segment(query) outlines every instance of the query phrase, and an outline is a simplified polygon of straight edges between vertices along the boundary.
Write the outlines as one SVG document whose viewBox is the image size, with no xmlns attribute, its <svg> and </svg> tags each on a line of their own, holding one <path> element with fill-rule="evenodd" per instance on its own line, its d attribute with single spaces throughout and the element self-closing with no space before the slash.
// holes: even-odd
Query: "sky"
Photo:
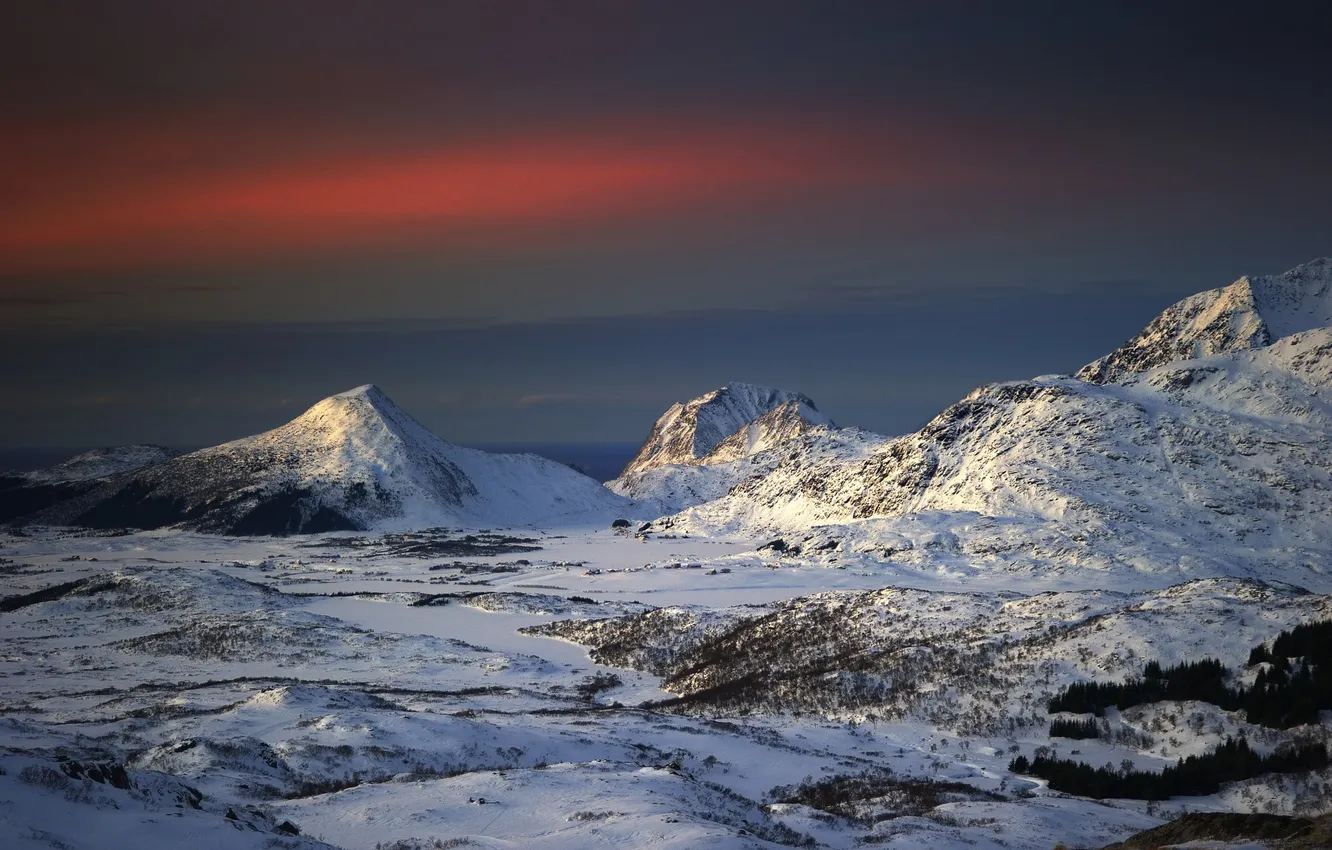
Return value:
<svg viewBox="0 0 1332 850">
<path fill-rule="evenodd" d="M 1332 254 L 1332 52 L 1325 49 L 1332 13 L 1310 3 L 824 2 L 616 2 L 241 0 L 225 3 L 47 1 L 7 9 L 0 48 L 0 446 L 207 445 L 274 427 L 330 393 L 373 382 L 439 435 L 459 443 L 636 442 L 668 405 L 737 379 L 806 392 L 837 422 L 904 434 L 979 384 L 1071 370 L 1114 348 L 1178 297 Z"/>
</svg>

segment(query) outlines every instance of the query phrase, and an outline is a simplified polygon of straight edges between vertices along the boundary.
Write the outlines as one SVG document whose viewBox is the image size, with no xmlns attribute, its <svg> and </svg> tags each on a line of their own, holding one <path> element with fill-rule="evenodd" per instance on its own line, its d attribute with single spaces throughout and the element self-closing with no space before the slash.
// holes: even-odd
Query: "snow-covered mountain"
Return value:
<svg viewBox="0 0 1332 850">
<path fill-rule="evenodd" d="M 768 472 L 778 460 L 774 450 L 805 435 L 833 433 L 838 428 L 803 394 L 735 382 L 682 404 L 677 402 L 659 418 L 643 447 L 618 478 L 606 484 L 612 491 L 633 499 L 655 514 L 667 514 L 724 496 L 739 480 Z"/>
<path fill-rule="evenodd" d="M 1083 377 L 1051 376 L 982 387 L 941 413 L 919 432 L 895 439 L 865 437 L 852 446 L 832 435 L 789 441 L 771 467 L 730 487 L 726 494 L 661 522 L 697 532 L 761 531 L 818 533 L 844 548 L 935 567 L 987 565 L 1003 569 L 1121 568 L 1186 576 L 1228 574 L 1324 584 L 1332 540 L 1332 335 L 1328 318 L 1331 261 L 1319 260 L 1277 277 L 1253 278 L 1175 304 L 1124 348 L 1084 370 Z"/>
<path fill-rule="evenodd" d="M 324 399 L 297 418 L 277 429 L 102 479 L 84 493 L 32 516 L 38 521 L 92 526 L 152 528 L 182 523 L 187 527 L 233 534 L 291 533 L 378 527 L 419 527 L 441 525 L 517 525 L 620 511 L 627 503 L 593 480 L 565 466 L 537 456 L 493 454 L 448 444 L 419 424 L 374 386 L 367 385 Z"/>
<path fill-rule="evenodd" d="M 179 451 L 162 446 L 149 444 L 123 446 L 94 449 L 74 456 L 51 467 L 20 474 L 30 482 L 48 484 L 83 481 L 137 469 L 163 462 L 179 455 Z"/>
<path fill-rule="evenodd" d="M 1175 361 L 1264 347 L 1291 334 L 1332 325 L 1332 258 L 1320 258 L 1279 275 L 1254 277 L 1244 276 L 1228 286 L 1190 296 L 1169 307 L 1136 336 L 1114 352 L 1082 368 L 1076 376 L 1091 383 L 1113 383 L 1126 374 L 1140 372 Z"/>
<path fill-rule="evenodd" d="M 830 421 L 818 411 L 812 400 L 802 394 L 737 382 L 733 382 L 689 401 L 672 405 L 658 420 L 636 456 L 623 470 L 622 476 L 672 464 L 725 463 L 758 451 L 805 424 L 830 425 Z"/>
</svg>

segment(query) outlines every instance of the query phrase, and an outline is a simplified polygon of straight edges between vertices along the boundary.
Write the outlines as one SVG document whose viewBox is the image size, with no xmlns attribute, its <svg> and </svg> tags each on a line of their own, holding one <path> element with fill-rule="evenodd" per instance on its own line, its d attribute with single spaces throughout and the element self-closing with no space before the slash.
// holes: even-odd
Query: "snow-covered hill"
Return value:
<svg viewBox="0 0 1332 850">
<path fill-rule="evenodd" d="M 1212 656 L 1234 669 L 1244 669 L 1253 645 L 1297 624 L 1327 618 L 1332 612 L 1332 599 L 1285 585 L 1234 579 L 1204 579 L 1147 592 L 1081 591 L 1029 595 L 887 588 L 860 592 L 824 592 L 771 605 L 703 611 L 673 606 L 609 619 L 565 620 L 533 628 L 532 633 L 557 636 L 589 645 L 598 662 L 648 671 L 663 678 L 663 688 L 683 698 L 680 709 L 728 714 L 811 711 L 833 714 L 876 713 L 885 718 L 923 720 L 961 734 L 1012 734 L 1023 728 L 1044 728 L 1049 721 L 1045 703 L 1056 690 L 1077 681 L 1118 681 L 1137 672 L 1147 659 L 1170 665 Z"/>
<path fill-rule="evenodd" d="M 587 515 L 603 518 L 625 507 L 626 503 L 593 480 L 565 466 L 537 456 L 493 454 L 448 444 L 420 425 L 374 386 L 367 385 L 324 399 L 297 418 L 277 429 L 102 479 L 91 490 L 35 515 L 38 521 L 94 526 L 152 528 L 182 523 L 187 527 L 234 534 L 313 532 L 378 527 L 420 527 L 442 525 L 519 525 Z"/>
<path fill-rule="evenodd" d="M 1182 576 L 1228 574 L 1324 584 L 1332 543 L 1332 328 L 1302 329 L 1268 343 L 1267 335 L 1327 321 L 1330 261 L 1317 261 L 1277 277 L 1244 279 L 1231 287 L 1185 300 L 1165 312 L 1136 340 L 1083 373 L 1095 383 L 1059 375 L 982 387 L 947 409 L 917 433 L 890 440 L 867 438 L 855 452 L 828 434 L 787 442 L 772 467 L 738 481 L 725 495 L 661 522 L 693 532 L 758 531 L 786 533 L 833 525 L 819 533 L 845 548 L 921 563 L 984 565 L 1005 569 L 1121 568 Z M 1203 353 L 1224 350 L 1192 360 L 1173 359 L 1179 351 Z"/>
<path fill-rule="evenodd" d="M 53 466 L 20 474 L 30 482 L 48 484 L 83 481 L 137 469 L 163 462 L 179 455 L 179 451 L 157 445 L 143 444 L 94 449 L 74 456 Z"/>
</svg>

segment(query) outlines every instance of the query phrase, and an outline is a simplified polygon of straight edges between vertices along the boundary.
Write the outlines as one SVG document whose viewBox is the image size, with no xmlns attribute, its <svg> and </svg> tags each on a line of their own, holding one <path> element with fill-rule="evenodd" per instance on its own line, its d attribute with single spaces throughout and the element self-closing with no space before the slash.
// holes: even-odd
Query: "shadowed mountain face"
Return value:
<svg viewBox="0 0 1332 850">
<path fill-rule="evenodd" d="M 425 429 L 374 386 L 365 386 L 322 400 L 292 422 L 271 431 L 136 469 L 90 480 L 47 495 L 26 516 L 31 521 L 105 528 L 153 528 L 181 524 L 194 529 L 231 534 L 276 534 L 371 528 L 386 524 L 411 528 L 445 524 L 520 524 L 582 513 L 612 512 L 622 501 L 573 469 L 533 455 L 497 455 L 451 445 Z"/>
</svg>

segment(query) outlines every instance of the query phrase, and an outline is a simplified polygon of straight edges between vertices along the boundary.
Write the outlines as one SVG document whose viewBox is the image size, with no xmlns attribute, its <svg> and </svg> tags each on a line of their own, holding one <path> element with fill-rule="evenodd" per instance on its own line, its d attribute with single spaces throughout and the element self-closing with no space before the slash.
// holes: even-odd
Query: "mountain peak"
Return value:
<svg viewBox="0 0 1332 850">
<path fill-rule="evenodd" d="M 365 449 L 365 441 L 438 441 L 437 437 L 418 423 L 375 385 L 367 384 L 322 399 L 296 418 L 279 428 L 259 437 L 281 435 L 288 438 L 298 436 L 303 440 L 347 440 Z M 382 444 L 375 451 L 383 450 Z"/>
<path fill-rule="evenodd" d="M 398 411 L 397 405 L 381 390 L 375 384 L 366 384 L 361 386 L 326 397 L 315 404 L 307 412 L 324 409 L 372 410 L 379 413 Z"/>
<path fill-rule="evenodd" d="M 374 384 L 365 384 L 328 397 L 331 399 L 354 399 L 361 398 L 372 401 L 388 401 L 388 398 L 378 386 Z"/>
<path fill-rule="evenodd" d="M 726 440 L 769 413 L 786 405 L 795 404 L 811 424 L 829 424 L 809 397 L 799 393 L 736 381 L 685 402 L 674 404 L 660 417 L 634 459 L 627 465 L 622 476 L 670 464 L 692 464 L 704 459 Z"/>
<path fill-rule="evenodd" d="M 1332 324 L 1332 258 L 1319 258 L 1278 275 L 1241 277 L 1228 286 L 1195 294 L 1168 307 L 1137 335 L 1115 351 L 1083 367 L 1076 376 L 1090 383 L 1116 383 L 1125 375 L 1142 372 L 1179 360 L 1188 360 L 1231 352 L 1262 348 L 1292 334 Z"/>
</svg>

